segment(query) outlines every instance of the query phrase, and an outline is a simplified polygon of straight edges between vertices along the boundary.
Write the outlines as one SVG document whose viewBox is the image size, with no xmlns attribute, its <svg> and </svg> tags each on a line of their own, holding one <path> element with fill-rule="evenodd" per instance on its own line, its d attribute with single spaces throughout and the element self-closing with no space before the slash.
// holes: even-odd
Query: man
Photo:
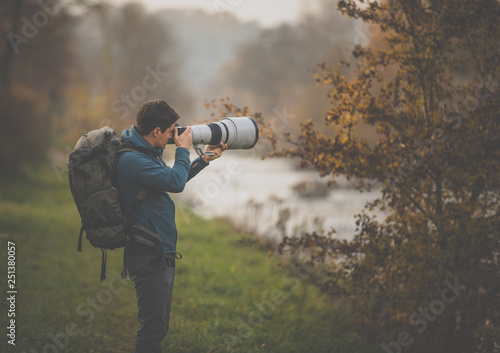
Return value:
<svg viewBox="0 0 500 353">
<path fill-rule="evenodd" d="M 158 234 L 161 238 L 161 247 L 155 248 L 132 241 L 125 249 L 125 262 L 131 280 L 135 282 L 140 327 L 138 328 L 134 353 L 154 353 L 161 352 L 161 342 L 168 333 L 172 292 L 175 273 L 175 259 L 179 258 L 176 251 L 177 231 L 175 221 L 175 205 L 168 193 L 182 192 L 187 181 L 196 175 L 214 159 L 218 158 L 228 145 L 205 146 L 205 152 L 215 152 L 213 156 L 204 155 L 191 162 L 189 150 L 192 144 L 191 127 L 188 128 L 179 136 L 174 124 L 180 117 L 164 100 L 155 100 L 143 103 L 137 114 L 137 124 L 122 132 L 122 139 L 129 145 L 141 148 L 144 152 L 125 152 L 119 159 L 117 165 L 118 184 L 124 198 L 125 210 L 130 213 L 133 208 L 135 198 L 140 189 L 149 189 L 146 199 L 135 207 L 134 222 Z M 168 167 L 162 159 L 162 153 L 170 137 L 173 137 L 176 146 L 174 166 Z"/>
</svg>

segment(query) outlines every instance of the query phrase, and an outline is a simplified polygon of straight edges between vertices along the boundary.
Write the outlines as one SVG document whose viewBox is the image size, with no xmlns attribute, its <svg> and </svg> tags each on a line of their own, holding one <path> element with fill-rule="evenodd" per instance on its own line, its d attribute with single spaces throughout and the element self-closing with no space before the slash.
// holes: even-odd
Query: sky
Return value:
<svg viewBox="0 0 500 353">
<path fill-rule="evenodd" d="M 225 13 L 230 13 L 236 17 L 244 21 L 257 21 L 264 27 L 270 27 L 278 25 L 284 22 L 296 22 L 300 17 L 301 12 L 306 11 L 306 6 L 310 9 L 313 5 L 305 5 L 307 0 L 210 0 L 134 0 L 143 4 L 150 10 L 155 10 L 167 8 L 202 9 L 210 13 L 218 13 L 222 21 Z M 131 0 L 111 0 L 112 3 L 119 4 L 128 2 Z M 314 3 L 314 1 L 308 1 L 308 3 Z"/>
</svg>

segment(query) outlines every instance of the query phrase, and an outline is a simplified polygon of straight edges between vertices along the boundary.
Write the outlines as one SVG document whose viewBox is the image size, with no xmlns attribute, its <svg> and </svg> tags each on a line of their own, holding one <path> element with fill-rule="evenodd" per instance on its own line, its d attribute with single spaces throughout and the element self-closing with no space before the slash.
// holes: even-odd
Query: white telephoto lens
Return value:
<svg viewBox="0 0 500 353">
<path fill-rule="evenodd" d="M 198 144 L 217 145 L 222 142 L 227 144 L 228 149 L 249 149 L 255 146 L 259 136 L 258 127 L 255 121 L 250 117 L 228 117 L 222 119 L 218 122 L 202 125 L 191 125 L 193 144 Z"/>
</svg>

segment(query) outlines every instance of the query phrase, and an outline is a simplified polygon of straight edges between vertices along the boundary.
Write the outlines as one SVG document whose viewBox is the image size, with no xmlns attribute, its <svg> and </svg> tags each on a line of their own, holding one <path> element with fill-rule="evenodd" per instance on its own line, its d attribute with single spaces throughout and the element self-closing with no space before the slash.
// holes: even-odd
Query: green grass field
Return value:
<svg viewBox="0 0 500 353">
<path fill-rule="evenodd" d="M 255 246 L 251 247 L 240 242 L 241 236 L 223 220 L 202 220 L 183 207 L 176 212 L 179 233 L 178 250 L 184 256 L 177 264 L 169 334 L 163 343 L 164 352 L 369 352 L 367 346 L 351 330 L 347 311 L 343 307 L 322 296 L 312 283 L 317 274 L 278 265 L 280 260 Z M 84 238 L 82 254 L 76 251 L 79 226 L 79 217 L 73 202 L 66 179 L 61 182 L 49 166 L 42 165 L 28 169 L 24 178 L 3 185 L 0 194 L 0 244 L 1 252 L 0 279 L 3 296 L 7 297 L 7 245 L 9 241 L 16 244 L 16 348 L 6 343 L 8 303 L 4 298 L 1 302 L 0 315 L 2 331 L 1 352 L 132 352 L 137 326 L 135 292 L 133 282 L 119 278 L 122 264 L 122 249 L 108 252 L 107 280 L 99 282 L 101 251 L 93 247 Z"/>
</svg>

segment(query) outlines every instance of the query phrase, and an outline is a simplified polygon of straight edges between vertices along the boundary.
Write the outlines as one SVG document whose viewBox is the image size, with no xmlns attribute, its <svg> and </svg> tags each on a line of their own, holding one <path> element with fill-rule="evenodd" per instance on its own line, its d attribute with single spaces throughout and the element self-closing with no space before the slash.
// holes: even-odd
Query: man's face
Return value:
<svg viewBox="0 0 500 353">
<path fill-rule="evenodd" d="M 164 149 L 168 141 L 172 136 L 173 138 L 173 131 L 175 127 L 175 125 L 173 124 L 162 133 L 160 128 L 158 127 L 153 130 L 154 143 L 154 147 L 157 148 Z"/>
</svg>

